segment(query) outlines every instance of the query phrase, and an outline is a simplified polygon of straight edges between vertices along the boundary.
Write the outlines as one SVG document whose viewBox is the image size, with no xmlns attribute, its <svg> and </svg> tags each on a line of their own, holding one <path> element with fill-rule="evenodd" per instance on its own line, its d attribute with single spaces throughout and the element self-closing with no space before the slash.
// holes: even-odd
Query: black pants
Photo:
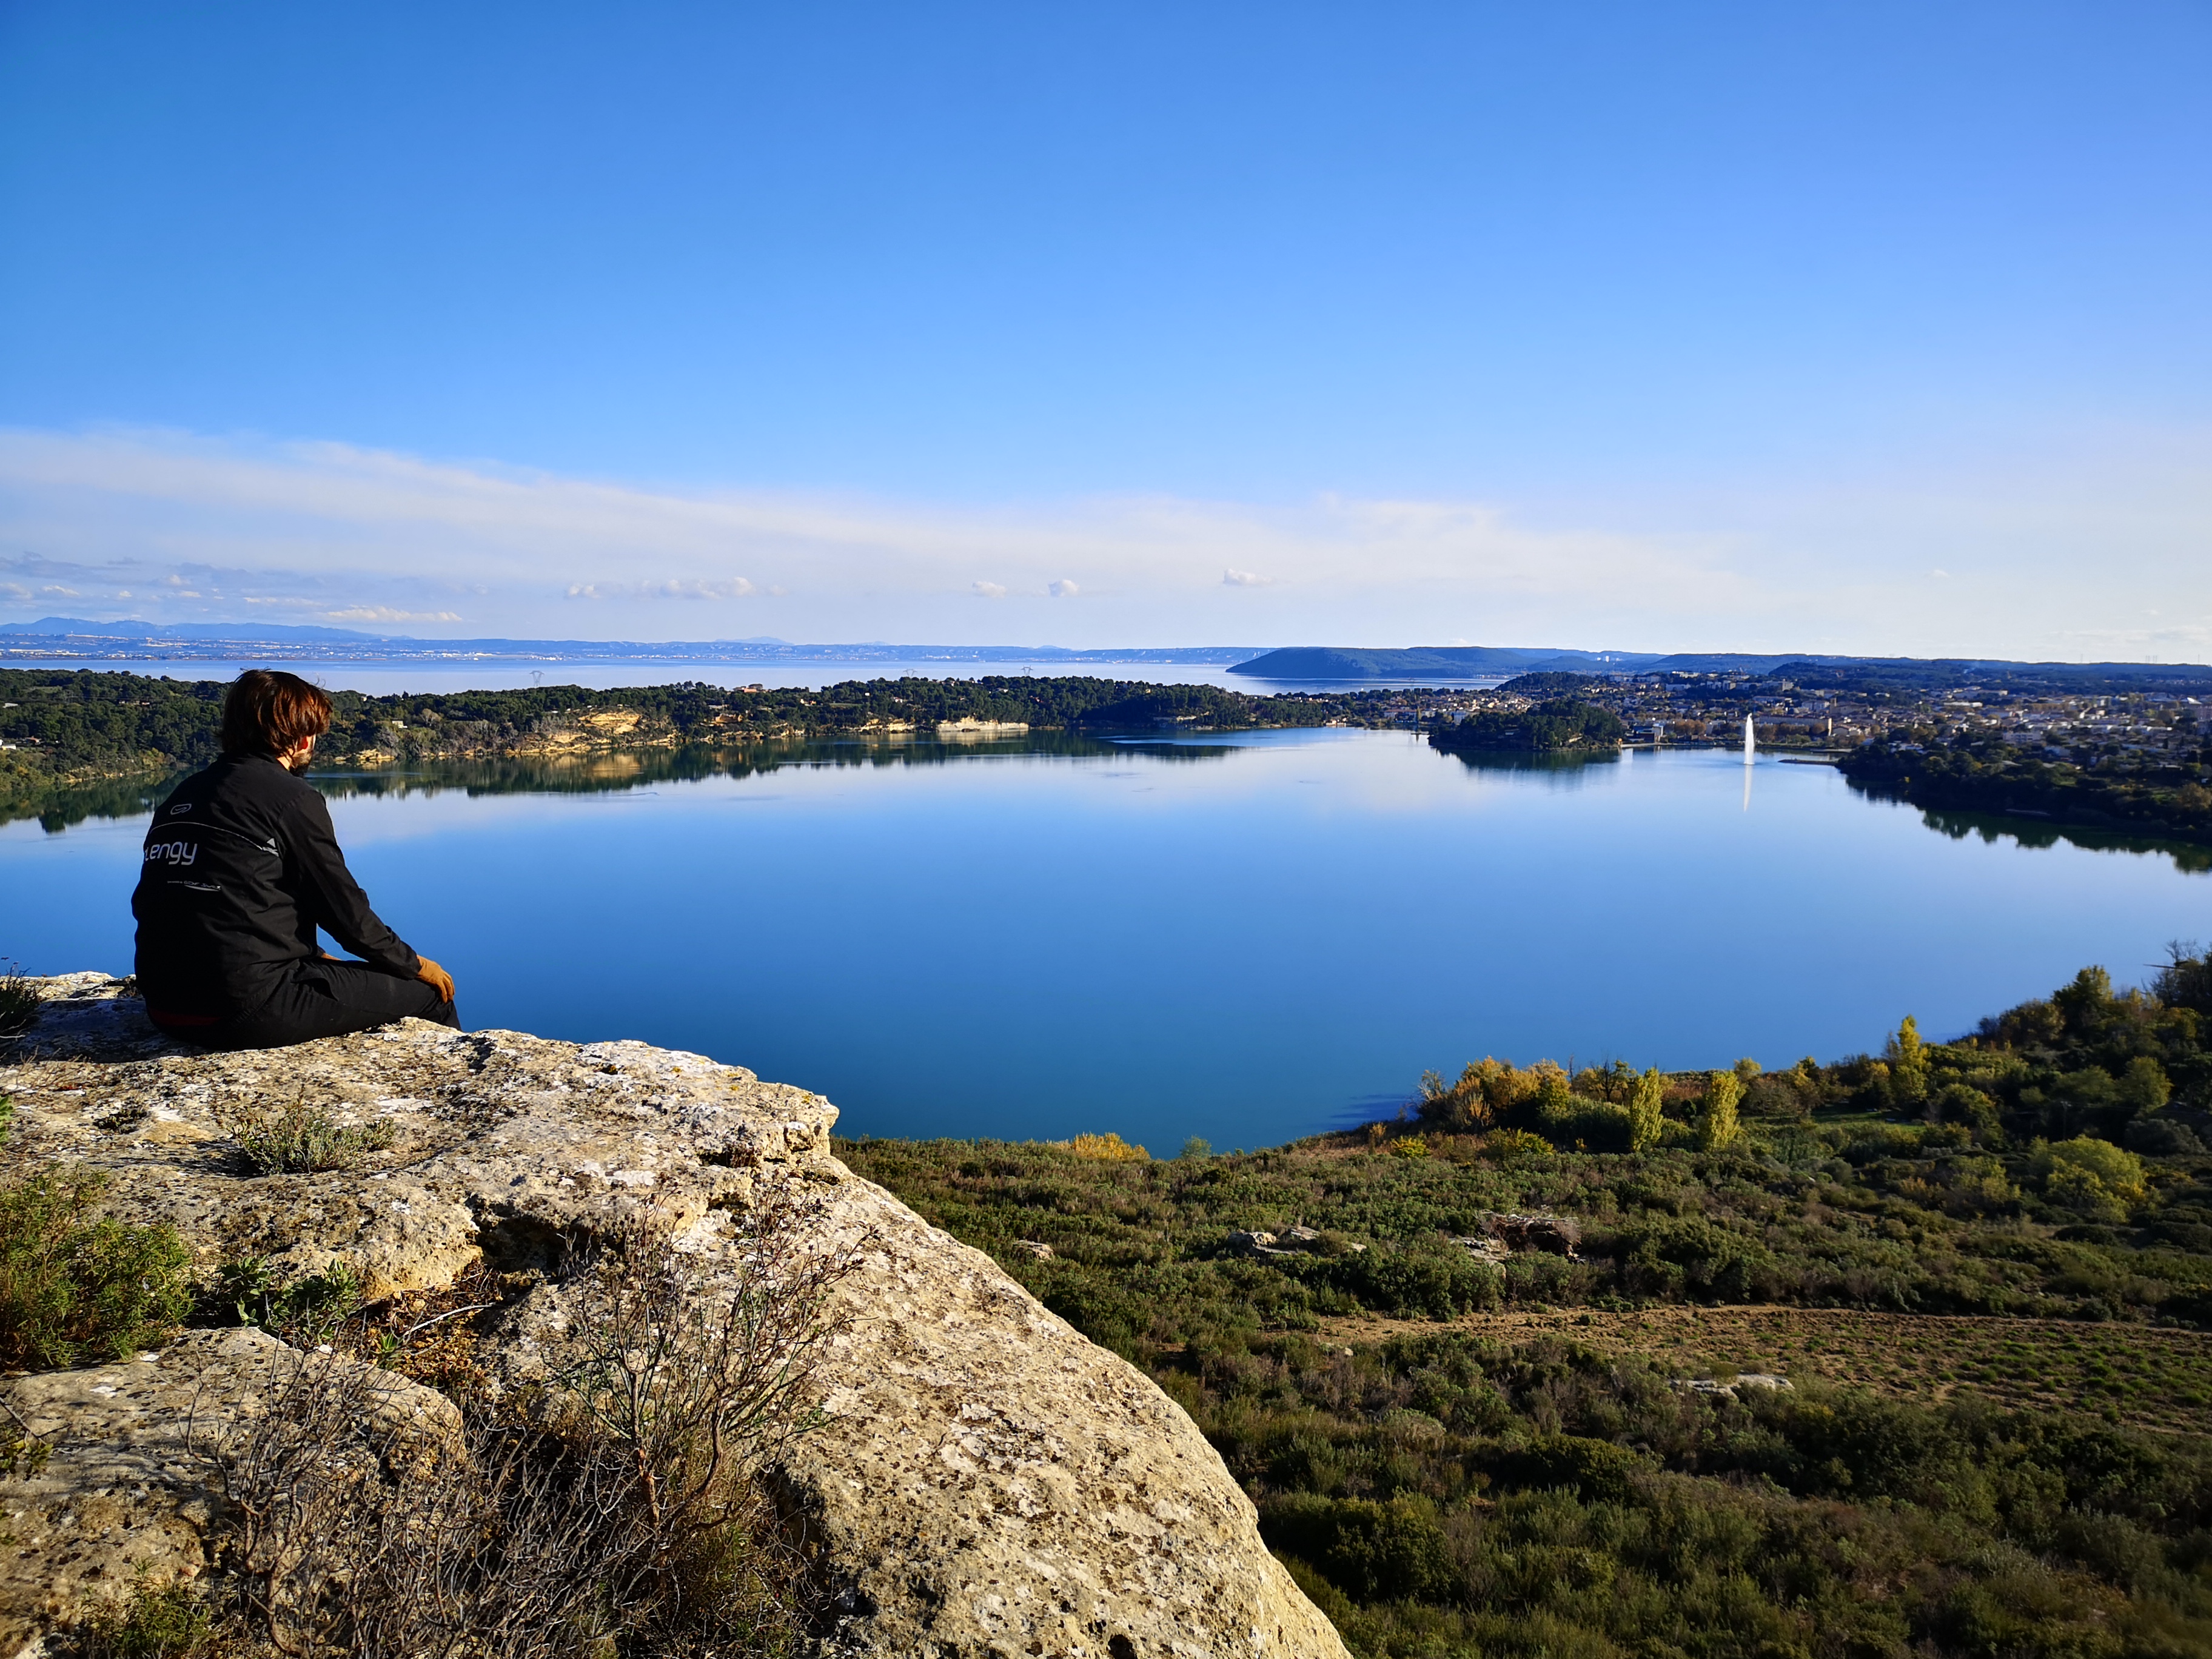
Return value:
<svg viewBox="0 0 2212 1659">
<path fill-rule="evenodd" d="M 155 1013 L 155 1023 L 180 1039 L 207 1048 L 228 1049 L 275 1048 L 371 1029 L 413 1016 L 460 1029 L 455 1006 L 422 981 L 392 975 L 359 963 L 303 961 L 293 968 L 268 1001 L 252 1012 L 216 1026 L 170 1025 Z"/>
</svg>

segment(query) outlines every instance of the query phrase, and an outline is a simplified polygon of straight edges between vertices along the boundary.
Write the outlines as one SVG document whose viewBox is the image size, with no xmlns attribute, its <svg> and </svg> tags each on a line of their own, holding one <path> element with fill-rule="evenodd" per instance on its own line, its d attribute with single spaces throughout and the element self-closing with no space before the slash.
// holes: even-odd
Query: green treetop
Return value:
<svg viewBox="0 0 2212 1659">
<path fill-rule="evenodd" d="M 1928 1093 L 1929 1073 L 1925 1047 L 1912 1015 L 1903 1018 L 1899 1030 L 1890 1044 L 1892 1087 L 1898 1100 L 1915 1105 L 1925 1100 Z"/>
<path fill-rule="evenodd" d="M 1739 1134 L 1737 1107 L 1742 1091 L 1741 1081 L 1733 1071 L 1715 1071 L 1709 1073 L 1699 1125 L 1699 1143 L 1704 1151 L 1724 1150 Z"/>
<path fill-rule="evenodd" d="M 1633 1152 L 1644 1152 L 1659 1145 L 1663 1130 L 1662 1105 L 1666 1081 L 1656 1067 L 1647 1069 L 1638 1079 L 1628 1107 L 1630 1123 L 1630 1150 Z"/>
</svg>

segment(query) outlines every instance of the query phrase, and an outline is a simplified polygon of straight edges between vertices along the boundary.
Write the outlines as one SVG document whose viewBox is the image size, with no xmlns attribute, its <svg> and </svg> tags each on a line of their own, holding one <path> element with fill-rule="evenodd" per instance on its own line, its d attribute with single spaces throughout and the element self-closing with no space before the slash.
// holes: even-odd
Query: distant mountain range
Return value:
<svg viewBox="0 0 2212 1659">
<path fill-rule="evenodd" d="M 1635 672 L 1661 659 L 1657 654 L 1571 650 L 1555 647 L 1510 647 L 1455 646 L 1400 648 L 1305 647 L 1276 649 L 1236 665 L 1231 672 L 1267 678 L 1327 680 L 1427 678 L 1453 680 L 1509 677 L 1531 672 Z"/>
<path fill-rule="evenodd" d="M 1923 659 L 1778 653 L 1632 653 L 1543 647 L 1448 646 L 1399 648 L 1210 647 L 1072 649 L 1054 647 L 898 644 L 881 641 L 800 645 L 770 636 L 700 641 L 479 639 L 440 640 L 375 635 L 329 627 L 257 623 L 159 623 L 49 617 L 33 623 L 0 624 L 0 659 L 296 659 L 413 663 L 498 660 L 826 663 L 908 662 L 1192 665 L 1227 667 L 1230 672 L 1269 681 L 1452 683 L 1496 680 L 1527 673 L 1565 672 L 1594 675 L 1660 672 L 1770 674 L 1787 665 L 1802 665 L 1808 675 L 1919 684 L 1963 684 L 1978 677 L 2070 687 L 2212 689 L 2212 666 L 2168 664 L 2027 662 L 1982 659 Z"/>
<path fill-rule="evenodd" d="M 799 645 L 770 636 L 702 641 L 634 641 L 582 640 L 433 639 L 373 635 L 336 628 L 252 623 L 164 624 L 50 617 L 33 623 L 0 624 L 0 658 L 35 656 L 183 659 L 250 656 L 270 659 L 420 661 L 492 659 L 789 662 L 947 661 L 951 662 L 1180 663 L 1221 666 L 1243 661 L 1264 648 L 1253 646 L 1079 649 L 1030 646 L 911 645 L 878 641 Z"/>
<path fill-rule="evenodd" d="M 1771 674 L 1788 664 L 1872 677 L 1960 680 L 1978 674 L 2065 681 L 2195 684 L 2212 680 L 2212 665 L 2033 662 L 1981 659 L 1927 659 L 1796 653 L 1591 652 L 1540 647 L 1444 647 L 1392 648 L 1304 647 L 1276 649 L 1232 665 L 1229 672 L 1273 680 L 1469 680 L 1559 672 L 1597 675 L 1666 672 Z"/>
</svg>

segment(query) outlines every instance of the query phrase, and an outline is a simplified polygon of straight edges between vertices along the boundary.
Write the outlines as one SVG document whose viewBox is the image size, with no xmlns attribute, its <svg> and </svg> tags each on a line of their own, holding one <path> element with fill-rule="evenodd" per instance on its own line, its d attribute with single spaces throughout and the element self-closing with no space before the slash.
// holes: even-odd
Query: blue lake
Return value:
<svg viewBox="0 0 2212 1659">
<path fill-rule="evenodd" d="M 1690 1067 L 1876 1049 L 1903 1013 L 1945 1035 L 2100 963 L 2122 983 L 2140 980 L 2172 940 L 2212 937 L 2212 879 L 2160 852 L 2032 845 L 1857 794 L 1827 767 L 1680 750 L 1555 769 L 1471 767 L 1398 734 L 1333 730 L 1124 743 L 1062 738 L 967 746 L 817 744 L 744 757 L 613 757 L 584 771 L 494 767 L 320 781 L 356 871 L 390 922 L 456 973 L 465 1021 L 578 1039 L 628 1036 L 706 1053 L 828 1095 L 849 1133 L 1052 1137 L 1109 1128 L 1164 1153 L 1194 1133 L 1223 1148 L 1273 1144 L 1395 1106 L 1427 1067 L 1449 1072 L 1482 1054 Z M 130 966 L 129 900 L 143 817 L 0 829 L 0 952 L 33 973 Z"/>
</svg>

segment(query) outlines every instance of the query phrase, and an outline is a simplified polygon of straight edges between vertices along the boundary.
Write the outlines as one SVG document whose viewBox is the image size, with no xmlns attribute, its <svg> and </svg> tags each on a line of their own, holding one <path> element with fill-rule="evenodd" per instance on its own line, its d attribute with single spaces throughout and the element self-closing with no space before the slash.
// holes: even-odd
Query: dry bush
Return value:
<svg viewBox="0 0 2212 1659">
<path fill-rule="evenodd" d="M 38 1018 L 42 997 L 37 987 L 11 963 L 9 972 L 0 975 L 0 1037 L 17 1036 L 29 1029 Z"/>
<path fill-rule="evenodd" d="M 233 1528 L 226 1553 L 240 1635 L 288 1655 L 349 1653 L 371 1659 L 569 1659 L 574 1656 L 773 1655 L 796 1650 L 814 1611 L 805 1563 L 756 1476 L 813 1422 L 814 1364 L 834 1326 L 831 1292 L 865 1248 L 819 1249 L 819 1203 L 782 1199 L 751 1214 L 727 1256 L 700 1259 L 638 1231 L 579 1261 L 556 1291 L 568 1305 L 567 1362 L 543 1389 L 497 1399 L 473 1392 L 461 1401 L 459 1436 L 380 1425 L 378 1407 L 397 1379 L 333 1355 L 298 1354 L 258 1422 L 209 1452 L 219 1469 Z"/>
<path fill-rule="evenodd" d="M 1063 1144 L 1066 1149 L 1078 1156 L 1101 1161 L 1149 1161 L 1150 1155 L 1145 1147 L 1127 1143 L 1114 1131 L 1101 1134 L 1085 1133 L 1077 1134 Z"/>
</svg>

